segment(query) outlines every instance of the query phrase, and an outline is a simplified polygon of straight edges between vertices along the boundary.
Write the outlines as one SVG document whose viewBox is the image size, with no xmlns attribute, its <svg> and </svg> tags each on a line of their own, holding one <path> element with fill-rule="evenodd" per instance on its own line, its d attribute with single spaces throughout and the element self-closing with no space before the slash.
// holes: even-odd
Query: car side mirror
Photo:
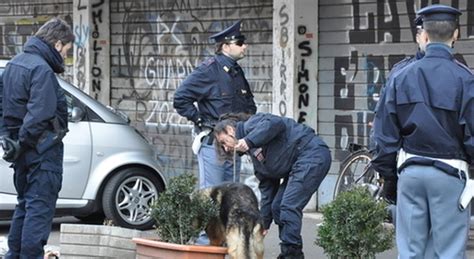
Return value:
<svg viewBox="0 0 474 259">
<path fill-rule="evenodd" d="M 77 122 L 81 121 L 84 116 L 85 112 L 82 108 L 76 106 L 75 108 L 74 106 L 69 116 L 69 120 L 72 122 Z"/>
</svg>

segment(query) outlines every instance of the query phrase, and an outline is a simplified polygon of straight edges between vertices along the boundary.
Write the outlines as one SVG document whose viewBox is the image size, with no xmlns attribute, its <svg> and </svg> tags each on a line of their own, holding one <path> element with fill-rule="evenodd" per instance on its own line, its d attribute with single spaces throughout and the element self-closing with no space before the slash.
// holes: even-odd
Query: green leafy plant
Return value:
<svg viewBox="0 0 474 259">
<path fill-rule="evenodd" d="M 384 221 L 387 213 L 386 208 L 387 204 L 382 201 L 376 201 L 365 187 L 359 186 L 337 195 L 335 200 L 322 208 L 323 221 L 318 230 L 317 238 L 315 243 L 323 248 L 325 253 L 332 258 L 375 258 L 375 255 L 393 247 L 394 237 L 394 232 L 393 228 L 387 227 Z"/>
<path fill-rule="evenodd" d="M 156 223 L 156 229 L 161 240 L 167 242 L 181 244 L 192 244 L 194 240 L 198 235 L 200 231 L 204 230 L 211 218 L 217 217 L 218 211 L 218 207 L 208 198 L 198 192 L 194 192 L 195 185 L 197 180 L 195 176 L 189 173 L 185 173 L 171 179 L 167 189 L 158 197 L 156 202 L 152 208 L 152 215 Z"/>
</svg>

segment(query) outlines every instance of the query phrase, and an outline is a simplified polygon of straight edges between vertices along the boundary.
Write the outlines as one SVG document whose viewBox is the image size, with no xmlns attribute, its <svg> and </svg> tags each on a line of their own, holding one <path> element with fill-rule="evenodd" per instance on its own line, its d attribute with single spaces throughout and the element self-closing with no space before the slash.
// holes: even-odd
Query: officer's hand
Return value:
<svg viewBox="0 0 474 259">
<path fill-rule="evenodd" d="M 241 152 L 246 152 L 250 149 L 249 148 L 246 141 L 243 139 L 239 139 L 237 142 L 236 146 L 234 148 L 236 151 Z"/>
<path fill-rule="evenodd" d="M 2 158 L 6 161 L 11 163 L 15 161 L 20 155 L 22 151 L 22 149 L 18 140 L 13 140 L 7 137 L 3 137 L 2 140 L 2 147 L 4 151 Z"/>
<path fill-rule="evenodd" d="M 392 204 L 396 204 L 397 188 L 397 180 L 386 180 L 385 178 L 384 182 L 383 187 L 381 194 L 382 197 L 388 202 Z"/>
</svg>

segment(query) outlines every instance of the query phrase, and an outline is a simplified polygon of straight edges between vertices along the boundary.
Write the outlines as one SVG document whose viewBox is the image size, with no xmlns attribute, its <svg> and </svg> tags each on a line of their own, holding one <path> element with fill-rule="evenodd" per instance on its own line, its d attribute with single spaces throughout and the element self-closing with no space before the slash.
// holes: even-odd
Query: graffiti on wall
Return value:
<svg viewBox="0 0 474 259">
<path fill-rule="evenodd" d="M 71 8 L 71 3 L 57 0 L 51 0 L 46 3 L 33 3 L 10 0 L 5 0 L 0 5 L 0 56 L 5 57 L 12 57 L 19 53 L 23 50 L 23 46 L 29 38 L 33 36 L 40 27 L 49 19 L 56 16 L 63 18 L 68 24 L 72 25 Z M 72 77 L 72 62 L 69 58 L 66 62 L 66 71 L 63 75 L 63 79 L 70 80 Z"/>
<path fill-rule="evenodd" d="M 37 1 L 33 2 L 12 0 L 3 0 L 0 6 L 0 14 L 4 15 L 17 16 L 27 16 L 34 17 L 43 16 L 47 14 L 50 16 L 54 16 L 68 14 L 71 12 L 70 5 L 71 4 L 61 0 Z"/>
<path fill-rule="evenodd" d="M 413 47 L 413 53 L 398 54 L 398 53 L 390 54 L 391 48 L 386 45 L 393 43 L 413 42 L 413 46 L 415 46 L 416 31 L 409 28 L 414 28 L 414 20 L 418 9 L 427 5 L 439 3 L 441 1 L 422 1 L 409 0 L 404 2 L 386 1 L 376 1 L 372 3 L 362 3 L 357 0 L 352 0 L 352 29 L 347 31 L 349 41 L 347 46 L 350 50 L 350 56 L 334 56 L 334 77 L 333 100 L 335 112 L 334 121 L 335 149 L 334 159 L 341 161 L 347 156 L 346 146 L 351 142 L 367 145 L 369 140 L 370 123 L 373 119 L 373 113 L 381 89 L 385 82 L 387 73 L 393 65 L 407 56 L 413 56 L 416 47 Z M 461 39 L 473 37 L 474 7 L 472 1 L 461 1 L 463 5 L 461 7 L 459 1 L 442 1 L 441 3 L 464 9 L 465 17 L 461 21 Z M 454 56 L 462 62 L 467 63 L 461 53 L 463 49 L 455 49 L 459 52 Z"/>
<path fill-rule="evenodd" d="M 175 112 L 172 104 L 174 92 L 184 79 L 205 59 L 214 53 L 213 45 L 208 38 L 212 33 L 217 32 L 230 25 L 238 19 L 243 19 L 243 30 L 250 31 L 247 37 L 249 42 L 259 43 L 249 47 L 246 58 L 240 61 L 254 93 L 257 97 L 257 105 L 260 111 L 269 111 L 271 104 L 271 50 L 272 21 L 271 16 L 272 1 L 266 1 L 256 4 L 251 1 L 209 1 L 204 4 L 197 1 L 114 1 L 111 5 L 111 34 L 120 34 L 119 37 L 112 36 L 112 104 L 128 114 L 137 128 L 144 132 L 154 145 L 167 175 L 172 175 L 187 170 L 197 170 L 197 162 L 190 148 L 192 140 L 191 136 L 192 126 L 187 120 Z M 264 19 L 256 19 L 251 17 L 268 17 Z"/>
<path fill-rule="evenodd" d="M 22 51 L 24 43 L 34 34 L 45 21 L 43 18 L 21 18 L 21 19 L 6 22 L 0 25 L 1 36 L 1 41 L 0 56 L 13 56 Z"/>
<path fill-rule="evenodd" d="M 280 28 L 278 43 L 281 49 L 281 53 L 274 53 L 279 56 L 280 62 L 278 72 L 279 70 L 279 79 L 280 83 L 276 86 L 279 89 L 275 105 L 277 106 L 278 114 L 281 116 L 287 116 L 287 109 L 292 109 L 288 103 L 288 84 L 289 70 L 287 67 L 286 61 L 288 58 L 288 54 L 290 56 L 288 43 L 290 39 L 289 38 L 289 27 L 288 29 L 289 21 L 289 15 L 286 4 L 283 4 L 280 8 L 278 12 L 280 24 L 279 25 L 279 30 Z"/>
<path fill-rule="evenodd" d="M 306 64 L 311 58 L 313 51 L 310 45 L 310 39 L 306 39 L 296 43 L 300 52 L 299 55 L 300 55 L 297 73 L 296 77 L 297 81 L 298 96 L 297 105 L 299 111 L 297 115 L 297 119 L 298 123 L 302 123 L 306 122 L 306 117 L 308 114 L 307 110 L 309 106 L 310 102 L 310 98 L 315 98 L 315 96 L 310 96 L 309 91 L 310 77 L 310 73 L 314 73 L 316 71 L 310 71 L 310 68 Z M 300 25 L 297 30 L 298 35 L 306 35 L 306 37 L 312 36 L 307 34 L 306 26 Z M 314 80 L 315 77 L 311 79 Z"/>
<path fill-rule="evenodd" d="M 92 95 L 96 100 L 100 94 L 101 90 L 102 81 L 104 76 L 101 66 L 102 62 L 98 59 L 103 59 L 108 57 L 108 53 L 104 53 L 102 45 L 108 44 L 105 40 L 101 40 L 101 33 L 100 29 L 105 21 L 102 20 L 103 16 L 103 11 L 104 0 L 101 0 L 91 5 L 92 9 L 92 24 L 93 28 L 91 28 L 92 46 L 91 50 L 92 52 L 92 57 L 91 61 L 92 65 L 91 73 L 92 77 Z"/>
<path fill-rule="evenodd" d="M 108 60 L 109 56 L 108 40 L 109 36 L 109 30 L 107 29 L 109 25 L 109 16 L 107 3 L 103 0 L 88 1 L 76 0 L 74 3 L 74 24 L 73 31 L 76 37 L 75 42 L 75 75 L 74 82 L 78 88 L 84 91 L 95 99 L 100 101 L 105 104 L 109 105 L 109 82 L 107 77 L 109 64 Z"/>
<path fill-rule="evenodd" d="M 76 74 L 74 83 L 80 90 L 86 91 L 86 64 L 86 59 L 88 48 L 88 43 L 90 32 L 90 28 L 88 22 L 84 17 L 87 16 L 83 13 L 88 9 L 86 5 L 81 4 L 81 0 L 74 8 L 79 17 L 74 25 L 73 30 L 75 37 L 75 66 L 74 64 Z"/>
</svg>

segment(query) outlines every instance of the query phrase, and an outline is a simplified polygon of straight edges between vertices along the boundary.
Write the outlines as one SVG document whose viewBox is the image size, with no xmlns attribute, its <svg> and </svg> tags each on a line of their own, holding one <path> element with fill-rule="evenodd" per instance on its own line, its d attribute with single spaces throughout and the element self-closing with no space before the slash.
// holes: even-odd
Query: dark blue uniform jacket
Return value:
<svg viewBox="0 0 474 259">
<path fill-rule="evenodd" d="M 418 50 L 415 56 L 407 57 L 400 61 L 395 64 L 390 71 L 387 77 L 387 81 L 403 69 L 414 62 L 424 57 L 424 52 Z M 370 130 L 369 148 L 371 151 L 375 150 L 374 132 L 374 128 L 373 126 Z M 384 86 L 380 92 L 380 96 L 383 96 L 385 88 L 385 84 Z M 375 112 L 378 110 L 378 106 L 379 106 L 381 102 L 380 101 L 376 103 Z"/>
<path fill-rule="evenodd" d="M 447 45 L 436 43 L 432 43 L 427 46 L 425 57 L 398 72 L 388 82 L 377 109 L 374 125 L 375 129 L 376 155 L 372 162 L 375 168 L 386 178 L 396 178 L 396 161 L 397 151 L 402 148 L 409 153 L 436 158 L 453 159 L 460 159 L 470 162 L 474 155 L 474 82 L 470 70 L 454 60 L 451 50 Z"/>
<path fill-rule="evenodd" d="M 407 57 L 400 61 L 395 64 L 390 71 L 387 77 L 387 80 L 389 80 L 392 76 L 396 74 L 402 69 L 416 61 L 424 57 L 424 52 L 418 50 L 414 56 Z"/>
<path fill-rule="evenodd" d="M 199 118 L 201 118 L 206 121 L 216 121 L 221 114 L 233 112 L 234 113 L 243 112 L 253 114 L 256 112 L 256 107 L 251 90 L 242 70 L 235 60 L 222 54 L 218 54 L 200 64 L 185 80 L 176 91 L 174 97 L 174 107 L 179 114 L 194 122 Z M 197 102 L 197 108 L 193 105 Z"/>
<path fill-rule="evenodd" d="M 261 214 L 263 218 L 264 229 L 268 229 L 273 218 L 272 211 L 272 207 L 273 199 L 280 186 L 280 179 L 288 177 L 292 173 L 295 175 L 301 172 L 292 172 L 293 166 L 297 160 L 299 155 L 305 152 L 319 152 L 320 148 L 328 149 L 327 145 L 315 134 L 314 130 L 289 118 L 281 117 L 266 113 L 258 113 L 245 122 L 238 122 L 236 126 L 236 139 L 245 139 L 250 148 L 248 153 L 252 159 L 256 177 L 260 180 L 259 188 L 262 195 L 261 206 Z M 297 184 L 286 187 L 289 189 L 295 188 L 297 189 L 303 187 Z M 278 206 L 297 206 L 294 204 L 281 204 Z M 316 153 L 313 159 L 317 159 L 318 155 Z M 309 164 L 315 161 L 308 161 Z"/>
<path fill-rule="evenodd" d="M 407 57 L 400 61 L 395 64 L 390 71 L 387 77 L 387 81 L 389 81 L 391 77 L 392 77 L 400 72 L 400 71 L 408 66 L 414 62 L 424 57 L 424 52 L 423 52 L 419 50 L 414 56 Z M 376 103 L 375 112 L 378 110 L 378 107 L 381 102 L 380 101 Z M 381 90 L 380 95 L 381 97 L 384 93 L 385 88 L 384 86 Z"/>
<path fill-rule="evenodd" d="M 64 72 L 63 59 L 58 51 L 37 37 L 31 37 L 24 47 L 24 52 L 16 56 L 8 63 L 3 76 L 4 87 L 3 92 L 3 122 L 10 136 L 15 139 L 19 139 L 21 146 L 26 149 L 25 154 L 26 164 L 41 163 L 41 169 L 55 171 L 62 171 L 63 144 L 61 143 L 39 155 L 34 149 L 40 136 L 47 130 L 53 130 L 52 119 L 57 118 L 62 129 L 67 127 L 68 116 L 66 99 L 63 91 L 58 82 L 55 74 Z"/>
<path fill-rule="evenodd" d="M 316 136 L 313 129 L 288 118 L 278 116 L 266 113 L 258 113 L 246 121 L 237 123 L 236 128 L 236 139 L 244 138 L 248 144 L 250 149 L 248 152 L 252 158 L 255 171 L 258 177 L 278 179 L 288 176 L 295 161 L 299 153 L 309 141 L 316 137 L 321 141 L 320 146 L 326 146 L 326 144 Z"/>
<path fill-rule="evenodd" d="M 5 136 L 9 135 L 8 134 L 6 127 L 4 126 L 3 117 L 3 81 L 1 75 L 0 77 L 0 137 Z"/>
</svg>

